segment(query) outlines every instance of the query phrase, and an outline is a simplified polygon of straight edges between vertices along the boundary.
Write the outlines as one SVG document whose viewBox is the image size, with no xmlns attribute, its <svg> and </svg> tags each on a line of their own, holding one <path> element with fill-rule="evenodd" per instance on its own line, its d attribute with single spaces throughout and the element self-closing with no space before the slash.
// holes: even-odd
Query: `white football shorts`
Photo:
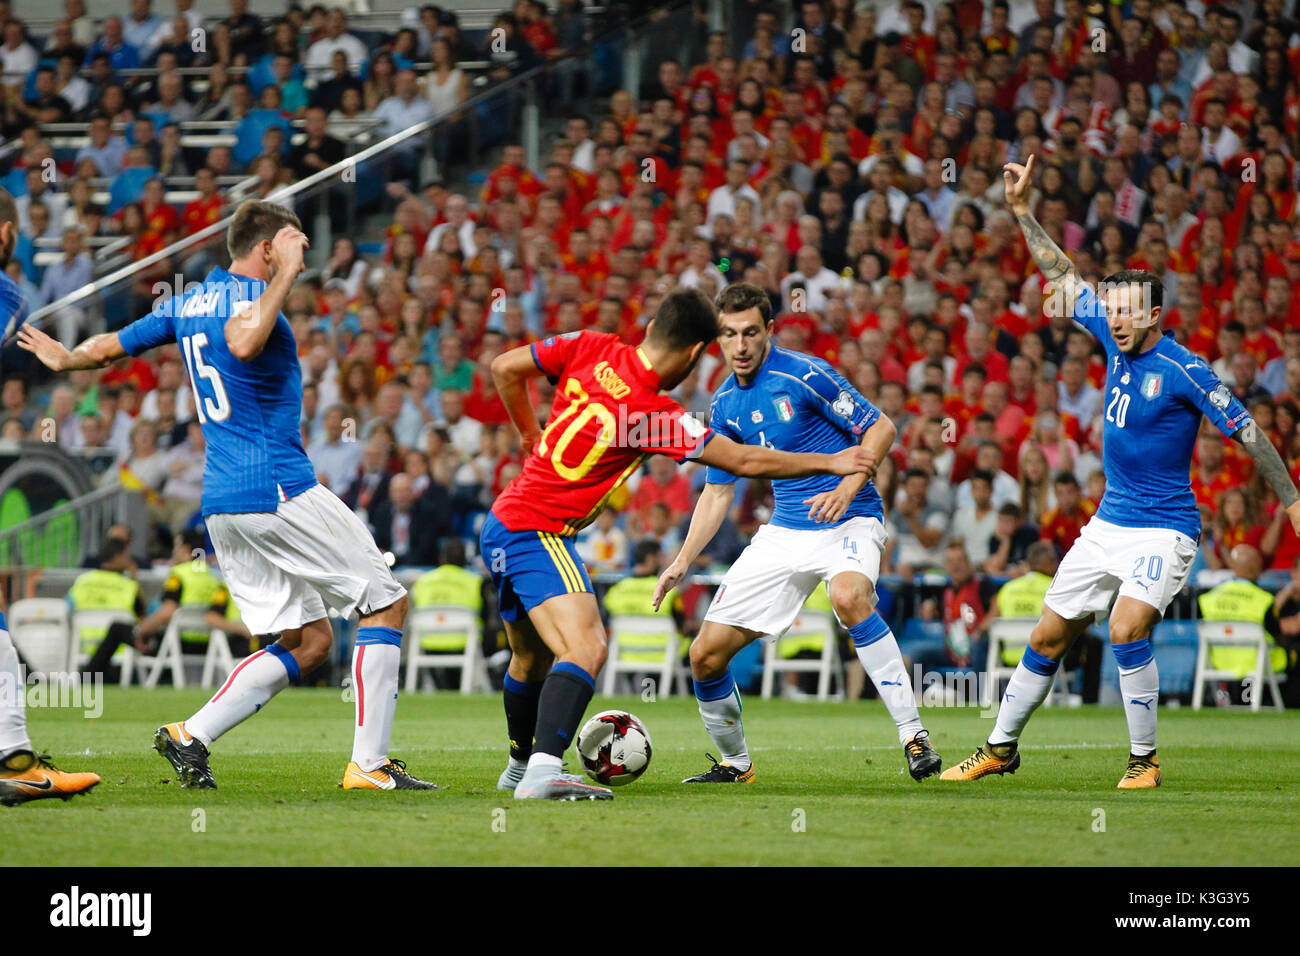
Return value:
<svg viewBox="0 0 1300 956">
<path fill-rule="evenodd" d="M 317 485 L 280 504 L 275 512 L 209 515 L 205 520 L 225 583 L 249 630 L 257 636 L 295 629 L 326 616 L 327 605 L 346 619 L 355 609 L 364 614 L 390 606 L 406 594 L 405 588 L 395 580 L 365 524 L 326 487 Z"/>
<path fill-rule="evenodd" d="M 1045 596 L 1044 604 L 1066 620 L 1076 620 L 1087 615 L 1108 612 L 1117 595 L 1130 597 L 1151 605 L 1162 615 L 1185 583 L 1198 548 L 1196 540 L 1173 529 L 1121 527 L 1093 516 L 1084 526 L 1079 536 L 1062 561 Z"/>
<path fill-rule="evenodd" d="M 875 586 L 888 533 L 881 522 L 875 517 L 857 516 L 841 524 L 820 529 L 795 529 L 763 525 L 725 575 L 703 619 L 761 633 L 772 640 L 786 632 L 815 588 L 845 571 L 864 574 Z"/>
</svg>

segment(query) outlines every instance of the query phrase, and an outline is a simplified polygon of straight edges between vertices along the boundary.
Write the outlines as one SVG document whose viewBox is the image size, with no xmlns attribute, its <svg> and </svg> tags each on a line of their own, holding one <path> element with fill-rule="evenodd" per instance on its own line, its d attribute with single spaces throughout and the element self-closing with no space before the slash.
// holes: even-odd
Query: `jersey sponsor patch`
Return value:
<svg viewBox="0 0 1300 956">
<path fill-rule="evenodd" d="M 707 427 L 698 421 L 690 414 L 684 414 L 680 416 L 681 429 L 691 438 L 696 439 L 705 434 Z"/>
<path fill-rule="evenodd" d="M 1159 396 L 1162 390 L 1162 379 L 1163 377 L 1161 373 L 1147 373 L 1144 378 L 1141 387 L 1141 394 L 1148 399 L 1153 399 Z"/>
<path fill-rule="evenodd" d="M 854 402 L 852 397 L 847 390 L 841 390 L 831 407 L 834 412 L 842 417 L 848 418 L 852 413 L 854 409 Z"/>
<path fill-rule="evenodd" d="M 1231 392 L 1227 386 L 1221 383 L 1209 394 L 1209 400 L 1212 405 L 1222 410 L 1227 408 L 1231 402 L 1232 396 Z"/>
<path fill-rule="evenodd" d="M 754 410 L 751 414 L 751 421 L 756 424 L 760 424 L 763 420 L 763 416 L 762 412 L 758 410 Z"/>
<path fill-rule="evenodd" d="M 775 396 L 775 407 L 779 420 L 783 422 L 788 422 L 792 420 L 794 416 L 794 411 L 790 396 L 783 394 Z"/>
</svg>

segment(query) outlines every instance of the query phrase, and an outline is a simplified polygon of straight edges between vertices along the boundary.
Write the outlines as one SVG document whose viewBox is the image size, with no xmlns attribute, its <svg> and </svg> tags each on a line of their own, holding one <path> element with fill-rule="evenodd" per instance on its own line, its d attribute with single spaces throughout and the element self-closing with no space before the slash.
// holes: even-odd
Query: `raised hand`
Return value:
<svg viewBox="0 0 1300 956">
<path fill-rule="evenodd" d="M 1018 216 L 1029 212 L 1029 198 L 1032 184 L 1031 177 L 1035 157 L 1031 154 L 1024 165 L 1016 163 L 1007 163 L 1002 166 L 1007 203 L 1013 213 Z"/>
<path fill-rule="evenodd" d="M 271 254 L 271 262 L 277 271 L 286 271 L 296 276 L 304 268 L 304 254 L 310 243 L 306 235 L 293 226 L 284 226 L 277 233 L 272 241 Z"/>
<path fill-rule="evenodd" d="M 18 327 L 17 340 L 20 347 L 34 354 L 41 362 L 54 371 L 63 371 L 67 366 L 70 350 L 38 328 L 29 324 L 24 324 Z"/>
</svg>

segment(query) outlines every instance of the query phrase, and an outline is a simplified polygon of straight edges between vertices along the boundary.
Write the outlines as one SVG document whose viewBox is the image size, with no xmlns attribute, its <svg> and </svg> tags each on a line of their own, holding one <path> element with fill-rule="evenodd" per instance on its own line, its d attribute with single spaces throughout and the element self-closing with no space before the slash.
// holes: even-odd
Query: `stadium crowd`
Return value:
<svg viewBox="0 0 1300 956">
<path fill-rule="evenodd" d="M 1148 0 L 1092 5 L 1076 0 L 853 3 L 731 3 L 731 29 L 709 33 L 695 62 L 663 56 L 637 96 L 620 88 L 597 114 L 571 113 L 537 169 L 514 142 L 474 189 L 450 189 L 448 171 L 470 166 L 455 113 L 432 139 L 446 178 L 420 182 L 418 162 L 399 164 L 386 193 L 387 226 L 374 254 L 349 236 L 336 239 L 326 266 L 296 289 L 286 310 L 300 345 L 305 388 L 303 440 L 323 482 L 361 515 L 400 564 L 433 565 L 446 538 L 473 538 L 475 520 L 521 467 L 521 451 L 488 369 L 497 353 L 549 335 L 593 327 L 635 341 L 665 291 L 683 284 L 714 294 L 731 281 L 748 280 L 769 291 L 780 345 L 824 357 L 898 424 L 898 445 L 877 474 L 891 537 L 885 571 L 952 573 L 959 557 L 984 574 L 1017 576 L 1040 538 L 1066 551 L 1103 494 L 1100 347 L 1056 308 L 1003 201 L 1002 163 L 1037 156 L 1035 214 L 1090 281 L 1124 268 L 1145 268 L 1164 278 L 1163 326 L 1211 361 L 1291 464 L 1300 466 L 1300 250 L 1296 156 L 1300 154 L 1300 41 L 1294 2 L 1221 3 Z M 84 236 L 122 233 L 140 257 L 230 211 L 214 177 L 236 169 L 262 176 L 261 195 L 342 158 L 330 119 L 371 114 L 395 130 L 463 104 L 468 88 L 457 63 L 475 53 L 449 12 L 423 6 L 378 50 L 354 41 L 342 11 L 294 6 L 271 22 L 234 0 L 197 56 L 183 38 L 201 16 L 186 0 L 166 19 L 138 0 L 127 15 L 94 26 L 76 0 L 39 51 L 2 0 L 3 128 L 26 244 L 9 268 L 37 305 L 85 282 Z M 119 461 L 104 477 L 146 489 L 161 531 L 195 522 L 204 451 L 183 359 L 174 347 L 50 383 L 5 377 L 0 436 L 56 438 L 67 447 L 110 446 Z M 1224 569 L 1236 545 L 1252 545 L 1268 568 L 1289 571 L 1300 556 L 1300 543 L 1237 445 L 1208 430 L 1198 441 L 1191 483 L 1204 512 L 1203 566 Z M 652 458 L 581 537 L 592 571 L 627 571 L 637 543 L 650 538 L 670 558 L 682 537 L 704 470 Z M 495 21 L 509 30 L 508 52 L 492 62 L 502 76 L 567 55 L 581 5 L 521 0 Z M 173 124 L 198 115 L 248 122 L 235 149 L 212 148 L 193 166 L 200 198 L 180 209 L 164 203 L 158 175 L 189 166 Z M 772 509 L 770 487 L 742 480 L 731 517 L 701 563 L 728 564 Z M 91 140 L 51 183 L 39 173 L 53 152 L 38 123 L 84 119 Z M 714 350 L 674 396 L 702 417 L 727 370 Z M 64 263 L 39 273 L 29 253 L 36 235 L 63 236 Z M 207 90 L 193 97 L 171 66 L 210 65 Z M 115 209 L 94 206 L 86 179 L 111 177 Z M 160 67 L 156 80 L 119 79 L 114 71 L 143 62 Z M 535 395 L 539 417 L 547 416 L 554 389 L 543 381 Z M 288 118 L 305 119 L 306 141 L 290 146 Z M 417 77 L 412 63 L 427 57 L 435 69 Z"/>
</svg>

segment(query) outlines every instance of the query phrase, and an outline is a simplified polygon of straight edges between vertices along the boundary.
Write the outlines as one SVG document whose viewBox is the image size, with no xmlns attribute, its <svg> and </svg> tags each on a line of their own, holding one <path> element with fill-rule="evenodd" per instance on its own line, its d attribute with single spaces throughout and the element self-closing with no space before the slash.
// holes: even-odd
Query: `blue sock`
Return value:
<svg viewBox="0 0 1300 956">
<path fill-rule="evenodd" d="M 300 668 L 297 661 L 288 649 L 277 642 L 268 646 L 267 650 L 276 657 L 285 668 L 288 674 L 290 682 L 297 682 L 300 678 Z"/>
<path fill-rule="evenodd" d="M 854 646 L 859 648 L 869 646 L 892 632 L 878 612 L 873 611 L 873 613 L 857 624 L 848 629 Z"/>
<path fill-rule="evenodd" d="M 709 680 L 693 680 L 694 692 L 698 700 L 705 702 L 723 699 L 735 693 L 736 685 L 732 675 L 728 669 L 720 677 Z"/>
<path fill-rule="evenodd" d="M 400 647 L 402 642 L 402 630 L 384 626 L 366 626 L 358 628 L 356 642 L 358 646 L 381 644 L 387 644 Z"/>
<path fill-rule="evenodd" d="M 1112 644 L 1112 648 L 1118 667 L 1122 670 L 1131 670 L 1142 667 L 1153 659 L 1149 637 L 1137 641 L 1121 644 Z"/>
<path fill-rule="evenodd" d="M 1022 662 L 1028 670 L 1041 676 L 1053 676 L 1059 668 L 1059 661 L 1055 661 L 1039 653 L 1032 648 L 1027 646 L 1022 657 Z"/>
</svg>

